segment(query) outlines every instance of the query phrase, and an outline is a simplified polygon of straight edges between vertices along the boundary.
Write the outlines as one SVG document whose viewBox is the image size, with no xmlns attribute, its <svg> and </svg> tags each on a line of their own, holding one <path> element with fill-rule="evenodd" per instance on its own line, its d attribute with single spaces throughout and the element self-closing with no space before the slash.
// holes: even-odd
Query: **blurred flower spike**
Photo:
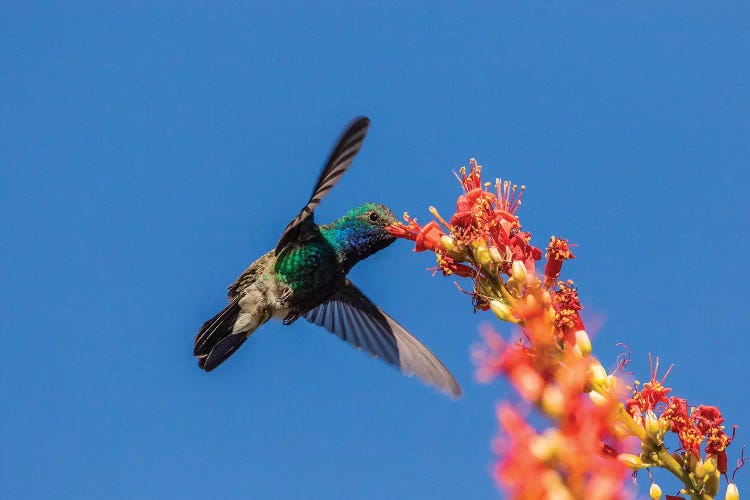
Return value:
<svg viewBox="0 0 750 500">
<path fill-rule="evenodd" d="M 724 431 L 723 418 L 716 406 L 689 407 L 684 399 L 669 395 L 671 389 L 664 386 L 666 375 L 657 381 L 658 359 L 649 382 L 629 387 L 621 378 L 622 365 L 609 374 L 592 352 L 592 343 L 580 314 L 582 307 L 577 288 L 571 280 L 560 280 L 564 261 L 575 258 L 566 239 L 552 236 L 545 251 L 531 244 L 531 233 L 524 231 L 517 215 L 525 189 L 508 181 L 482 182 L 482 168 L 471 158 L 468 175 L 465 166 L 456 176 L 464 192 L 457 199 L 455 212 L 447 222 L 434 207 L 429 207 L 434 219 L 423 226 L 408 215 L 388 229 L 393 236 L 415 241 L 414 252 L 433 251 L 437 264 L 432 271 L 473 279 L 472 301 L 475 310 L 491 311 L 498 319 L 517 326 L 516 340 L 507 340 L 488 325 L 482 330 L 483 343 L 473 349 L 478 381 L 485 382 L 503 376 L 518 393 L 519 400 L 498 403 L 497 416 L 500 433 L 493 446 L 497 457 L 493 477 L 508 498 L 611 499 L 631 498 L 633 492 L 628 487 L 631 472 L 656 466 L 670 471 L 683 483 L 678 490 L 691 498 L 710 499 L 718 495 L 720 474 L 726 474 L 727 462 L 726 449 L 732 440 Z M 663 443 L 668 431 L 678 436 L 681 452 L 670 454 Z M 545 255 L 544 273 L 537 273 L 536 266 Z M 654 485 L 648 494 L 661 496 L 661 489 Z M 727 490 L 730 496 L 737 490 L 733 481 Z M 633 450 L 634 437 L 641 443 Z"/>
</svg>

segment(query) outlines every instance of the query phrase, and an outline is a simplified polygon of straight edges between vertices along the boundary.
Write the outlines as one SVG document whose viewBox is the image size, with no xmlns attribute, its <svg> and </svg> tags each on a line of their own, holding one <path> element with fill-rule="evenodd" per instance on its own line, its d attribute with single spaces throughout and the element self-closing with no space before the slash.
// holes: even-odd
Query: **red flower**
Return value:
<svg viewBox="0 0 750 500">
<path fill-rule="evenodd" d="M 495 448 L 498 458 L 494 472 L 495 479 L 511 498 L 559 498 L 618 499 L 627 496 L 625 463 L 635 469 L 665 464 L 655 459 L 669 453 L 662 438 L 667 429 L 678 436 L 683 451 L 679 461 L 684 470 L 707 484 L 727 470 L 726 449 L 733 439 L 724 432 L 724 418 L 715 406 L 689 407 L 685 399 L 669 396 L 671 389 L 663 384 L 670 370 L 657 380 L 658 357 L 649 381 L 642 385 L 636 382 L 624 404 L 627 415 L 620 411 L 626 385 L 616 374 L 609 374 L 592 354 L 591 343 L 580 314 L 582 307 L 577 290 L 572 281 L 559 281 L 563 261 L 575 258 L 566 239 L 552 237 L 546 251 L 544 275 L 537 274 L 535 268 L 543 252 L 531 244 L 531 233 L 524 231 L 516 214 L 525 188 L 499 179 L 493 184 L 481 181 L 481 167 L 471 158 L 468 171 L 463 167 L 456 175 L 463 191 L 456 201 L 456 210 L 447 223 L 433 208 L 429 208 L 435 219 L 422 226 L 405 214 L 405 224 L 397 223 L 387 229 L 395 236 L 415 241 L 414 251 L 434 251 L 437 262 L 434 272 L 473 278 L 472 298 L 475 311 L 491 309 L 497 318 L 518 324 L 520 341 L 507 342 L 496 334 L 484 331 L 485 346 L 474 350 L 478 379 L 485 382 L 496 376 L 505 376 L 523 401 L 518 407 L 502 404 L 496 412 L 501 433 Z M 625 433 L 642 439 L 642 455 L 622 454 Z M 694 469 L 702 463 L 710 477 Z M 618 360 L 618 371 L 624 374 L 625 361 Z M 715 460 L 716 468 L 710 471 L 707 460 Z M 704 445 L 705 459 L 701 462 L 700 448 Z"/>
<path fill-rule="evenodd" d="M 732 440 L 724 431 L 723 423 L 724 419 L 719 409 L 715 406 L 701 405 L 693 411 L 692 416 L 699 431 L 703 433 L 707 440 L 704 452 L 708 455 L 716 455 L 718 470 L 722 473 L 727 473 L 727 459 L 725 450 Z"/>
<path fill-rule="evenodd" d="M 575 343 L 575 332 L 584 329 L 584 325 L 579 313 L 583 307 L 580 302 L 578 293 L 571 280 L 565 282 L 559 282 L 558 287 L 553 294 L 552 304 L 555 310 L 555 323 L 563 339 L 569 344 Z"/>
<path fill-rule="evenodd" d="M 546 254 L 547 262 L 545 268 L 545 287 L 549 288 L 552 287 L 559 277 L 562 265 L 565 260 L 575 258 L 570 249 L 565 239 L 559 239 L 552 236 L 549 243 Z"/>
<path fill-rule="evenodd" d="M 435 251 L 440 248 L 441 250 L 440 237 L 444 234 L 437 223 L 435 221 L 431 221 L 420 230 L 416 237 L 416 243 L 415 250 L 416 252 L 427 250 Z"/>
<path fill-rule="evenodd" d="M 477 273 L 475 269 L 467 265 L 459 263 L 449 256 L 441 252 L 436 252 L 436 258 L 438 265 L 436 269 L 440 269 L 445 277 L 446 276 L 454 274 L 463 277 L 475 277 Z"/>
<path fill-rule="evenodd" d="M 661 380 L 657 380 L 657 376 L 659 365 L 659 360 L 657 356 L 655 366 L 652 362 L 651 371 L 651 378 L 639 389 L 637 385 L 631 392 L 631 396 L 626 402 L 626 408 L 632 417 L 641 423 L 643 414 L 649 411 L 654 412 L 658 404 L 668 405 L 670 401 L 667 395 L 672 389 L 663 385 L 673 366 L 669 367 Z"/>
<path fill-rule="evenodd" d="M 534 273 L 535 267 L 535 262 L 541 259 L 542 253 L 540 249 L 530 244 L 531 234 L 527 232 L 518 231 L 510 237 L 509 246 L 512 252 L 513 260 L 518 260 L 524 263 L 527 270 L 530 274 Z"/>
</svg>

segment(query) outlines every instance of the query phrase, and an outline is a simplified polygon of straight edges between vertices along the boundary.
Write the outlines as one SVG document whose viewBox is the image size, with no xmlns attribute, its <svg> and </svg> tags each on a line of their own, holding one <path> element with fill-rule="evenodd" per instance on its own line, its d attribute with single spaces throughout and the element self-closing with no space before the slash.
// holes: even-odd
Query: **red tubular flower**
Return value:
<svg viewBox="0 0 750 500">
<path fill-rule="evenodd" d="M 576 258 L 570 250 L 566 240 L 557 238 L 552 236 L 549 243 L 546 254 L 547 261 L 544 274 L 545 278 L 545 287 L 549 288 L 552 287 L 559 277 L 562 265 L 565 260 Z"/>
<path fill-rule="evenodd" d="M 435 221 L 431 221 L 422 228 L 416 237 L 415 251 L 417 252 L 427 250 L 435 251 L 442 248 L 440 244 L 440 237 L 444 234 L 437 223 Z"/>
<path fill-rule="evenodd" d="M 440 237 L 444 234 L 440 227 L 435 221 L 431 221 L 423 227 L 418 224 L 416 220 L 405 214 L 404 217 L 408 224 L 397 222 L 385 228 L 390 234 L 398 238 L 408 239 L 416 242 L 414 251 L 419 252 L 426 250 L 436 251 L 437 250 L 442 250 L 440 243 Z"/>
<path fill-rule="evenodd" d="M 527 232 L 518 231 L 510 237 L 509 246 L 512 252 L 512 260 L 518 260 L 524 263 L 528 272 L 533 275 L 535 268 L 535 262 L 541 259 L 542 253 L 540 249 L 530 244 L 531 234 Z"/>
<path fill-rule="evenodd" d="M 418 234 L 422 231 L 422 227 L 417 223 L 416 219 L 411 218 L 408 213 L 404 213 L 404 219 L 408 224 L 397 222 L 385 227 L 386 231 L 395 237 L 407 239 L 415 241 Z"/>
<path fill-rule="evenodd" d="M 575 332 L 584 329 L 584 325 L 579 313 L 583 307 L 580 302 L 578 293 L 571 280 L 564 282 L 559 282 L 557 290 L 553 294 L 552 304 L 555 310 L 555 322 L 560 334 L 567 344 L 575 344 Z"/>
</svg>

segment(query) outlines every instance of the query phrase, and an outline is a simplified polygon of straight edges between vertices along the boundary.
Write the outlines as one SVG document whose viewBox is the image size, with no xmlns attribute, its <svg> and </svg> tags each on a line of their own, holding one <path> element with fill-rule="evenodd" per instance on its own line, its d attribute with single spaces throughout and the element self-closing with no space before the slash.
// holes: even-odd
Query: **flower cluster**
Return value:
<svg viewBox="0 0 750 500">
<path fill-rule="evenodd" d="M 509 342 L 488 327 L 483 333 L 484 344 L 474 350 L 478 380 L 486 382 L 500 375 L 509 381 L 521 398 L 517 403 L 503 402 L 496 408 L 500 432 L 495 448 L 498 458 L 494 470 L 495 481 L 512 498 L 577 498 L 616 499 L 628 497 L 627 479 L 630 471 L 651 467 L 666 468 L 683 481 L 682 493 L 697 498 L 713 498 L 718 490 L 720 473 L 726 473 L 726 448 L 732 439 L 724 433 L 722 414 L 714 407 L 689 408 L 685 399 L 667 395 L 671 391 L 656 379 L 656 369 L 649 383 L 627 387 L 618 372 L 608 373 L 592 353 L 592 344 L 581 317 L 582 306 L 575 283 L 559 279 L 564 261 L 575 258 L 566 239 L 552 237 L 544 253 L 546 261 L 542 275 L 537 274 L 536 263 L 542 259 L 543 251 L 531 244 L 531 234 L 523 230 L 517 214 L 525 188 L 497 178 L 494 184 L 481 182 L 481 167 L 472 158 L 468 175 L 464 167 L 457 176 L 463 190 L 457 201 L 455 212 L 447 222 L 432 206 L 429 210 L 436 219 L 422 225 L 404 213 L 404 221 L 388 228 L 392 235 L 415 242 L 414 251 L 432 251 L 436 258 L 435 272 L 473 279 L 473 310 L 491 310 L 499 319 L 518 325 L 517 339 Z M 663 438 L 666 431 L 678 435 L 683 453 L 673 455 L 666 451 Z M 627 453 L 627 437 L 641 440 L 642 454 Z M 661 489 L 653 483 L 649 492 L 652 498 L 661 498 Z M 732 482 L 726 491 L 728 500 L 738 491 Z M 700 445 L 705 442 L 705 457 L 700 456 Z"/>
<path fill-rule="evenodd" d="M 629 425 L 637 424 L 643 429 L 635 431 L 643 437 L 642 453 L 637 457 L 633 457 L 633 463 L 639 467 L 660 466 L 671 467 L 690 483 L 687 490 L 696 496 L 703 495 L 713 498 L 718 493 L 720 474 L 727 474 L 727 458 L 726 449 L 733 439 L 725 433 L 724 419 L 719 409 L 714 406 L 700 405 L 696 407 L 689 407 L 686 399 L 675 396 L 668 396 L 672 389 L 665 386 L 664 382 L 671 368 L 661 379 L 657 379 L 658 359 L 652 367 L 650 380 L 642 385 L 636 381 L 633 387 L 628 387 L 629 395 L 625 403 L 625 410 L 632 419 Z M 680 450 L 668 457 L 659 455 L 659 448 L 664 446 L 665 435 L 669 432 L 676 434 L 680 444 Z M 700 447 L 705 441 L 704 456 L 700 452 Z"/>
</svg>

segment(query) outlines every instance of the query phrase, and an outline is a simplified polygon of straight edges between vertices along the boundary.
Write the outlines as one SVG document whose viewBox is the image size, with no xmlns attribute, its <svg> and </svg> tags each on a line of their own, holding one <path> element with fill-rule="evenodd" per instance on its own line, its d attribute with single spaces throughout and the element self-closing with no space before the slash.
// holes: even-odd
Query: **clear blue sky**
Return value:
<svg viewBox="0 0 750 500">
<path fill-rule="evenodd" d="M 547 1 L 521 6 L 451 7 L 434 2 L 323 5 L 172 2 L 160 5 L 84 2 L 5 2 L 0 17 L 0 203 L 0 312 L 4 357 L 0 370 L 0 483 L 7 498 L 411 498 L 490 498 L 497 494 L 488 475 L 495 432 L 494 401 L 509 394 L 507 386 L 474 384 L 469 352 L 481 320 L 450 281 L 424 271 L 433 261 L 400 241 L 352 271 L 358 285 L 434 350 L 457 376 L 466 394 L 456 403 L 354 350 L 331 335 L 302 321 L 290 327 L 270 322 L 227 364 L 209 375 L 198 369 L 191 353 L 196 328 L 224 305 L 225 288 L 247 264 L 274 245 L 281 231 L 305 201 L 333 141 L 353 115 L 371 117 L 370 134 L 352 169 L 319 209 L 316 220 L 325 223 L 364 201 L 378 201 L 426 220 L 430 203 L 449 215 L 458 189 L 451 172 L 476 156 L 488 175 L 507 177 L 529 186 L 520 216 L 541 247 L 554 232 L 580 245 L 566 275 L 577 281 L 591 322 L 601 324 L 594 346 L 610 367 L 622 341 L 630 345 L 640 377 L 646 379 L 649 351 L 677 365 L 668 382 L 692 402 L 720 405 L 729 422 L 741 423 L 737 444 L 750 443 L 748 270 L 749 222 L 747 197 L 750 130 L 750 12 L 745 2 L 724 2 L 721 7 L 687 7 L 682 3 L 611 8 L 598 5 L 556 7 Z"/>
</svg>

